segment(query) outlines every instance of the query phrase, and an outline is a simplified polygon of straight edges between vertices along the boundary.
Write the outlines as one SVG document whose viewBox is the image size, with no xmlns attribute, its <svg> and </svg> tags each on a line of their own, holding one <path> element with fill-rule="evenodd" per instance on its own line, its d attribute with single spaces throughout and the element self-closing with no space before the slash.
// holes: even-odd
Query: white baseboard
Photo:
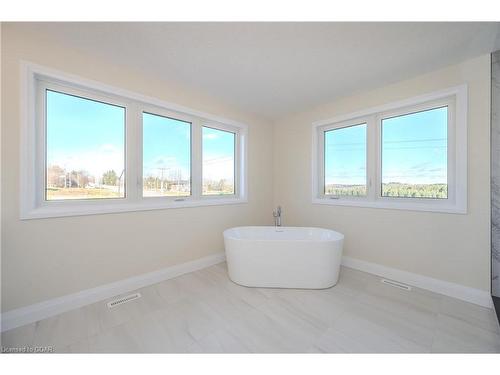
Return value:
<svg viewBox="0 0 500 375">
<path fill-rule="evenodd" d="M 346 267 L 355 269 L 400 282 L 416 287 L 458 299 L 489 308 L 493 308 L 492 299 L 490 293 L 486 291 L 468 287 L 462 285 L 441 280 L 417 274 L 388 267 L 374 263 L 368 262 L 353 258 L 344 256 L 342 259 L 342 265 Z"/>
<path fill-rule="evenodd" d="M 225 253 L 219 253 L 209 256 L 149 273 L 129 278 L 108 284 L 74 293 L 17 309 L 11 310 L 6 312 L 1 315 L 1 332 L 5 331 L 28 324 L 71 310 L 125 293 L 191 272 L 225 261 Z"/>
</svg>

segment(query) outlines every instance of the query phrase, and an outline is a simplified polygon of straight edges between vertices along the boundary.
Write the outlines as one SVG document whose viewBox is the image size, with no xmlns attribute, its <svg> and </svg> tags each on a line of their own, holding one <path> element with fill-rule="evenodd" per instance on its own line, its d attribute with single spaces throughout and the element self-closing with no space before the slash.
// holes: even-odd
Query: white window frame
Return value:
<svg viewBox="0 0 500 375">
<path fill-rule="evenodd" d="M 408 99 L 325 120 L 314 122 L 312 126 L 312 204 L 379 208 L 466 214 L 467 208 L 467 85 L 462 85 Z M 448 146 L 447 151 L 448 177 L 448 199 L 385 197 L 381 195 L 382 162 L 381 135 L 382 119 L 436 108 L 448 105 Z M 324 132 L 363 123 L 367 124 L 367 197 L 333 196 L 324 194 Z"/>
<path fill-rule="evenodd" d="M 234 164 L 234 194 L 208 195 L 210 194 L 205 195 L 201 192 L 202 199 L 224 199 L 227 197 L 231 197 L 237 194 L 238 188 L 241 182 L 240 176 L 237 172 L 237 167 L 240 162 L 240 154 L 238 150 L 241 146 L 240 135 L 239 137 L 240 130 L 236 127 L 220 123 L 213 122 L 207 121 L 201 122 L 200 131 L 201 133 L 203 127 L 205 127 L 232 133 L 235 135 L 235 142 L 234 149 L 235 147 Z M 200 159 L 202 164 L 203 152 L 203 139 L 202 138 L 202 143 Z M 202 185 L 203 181 L 203 170 L 201 173 L 201 190 L 203 187 Z"/>
<path fill-rule="evenodd" d="M 248 129 L 247 125 L 217 116 L 87 79 L 28 62 L 21 62 L 21 136 L 20 215 L 20 219 L 32 219 L 162 209 L 248 203 L 247 185 L 247 149 Z M 45 201 L 45 141 L 45 91 L 48 88 L 61 92 L 124 107 L 126 112 L 125 137 L 125 197 L 109 199 L 55 200 Z M 143 151 L 142 136 L 142 112 L 145 112 L 191 122 L 191 195 L 184 197 L 143 197 L 142 186 Z M 235 162 L 235 195 L 205 196 L 201 195 L 202 151 L 201 128 L 203 124 L 215 128 L 236 133 Z"/>
<path fill-rule="evenodd" d="M 325 194 L 325 172 L 324 168 L 326 156 L 325 151 L 325 133 L 329 131 L 343 129 L 360 125 L 366 124 L 366 137 L 367 141 L 366 162 L 366 180 L 367 196 L 369 193 L 368 184 L 369 186 L 369 162 L 368 141 L 369 123 L 370 119 L 366 117 L 359 117 L 352 119 L 339 122 L 321 127 L 317 134 L 318 139 L 317 156 L 320 160 L 318 164 L 319 181 L 318 186 L 318 196 L 324 199 L 340 199 L 340 195 L 339 197 L 327 194 Z M 350 196 L 349 199 L 355 202 L 366 199 L 366 196 Z"/>
</svg>

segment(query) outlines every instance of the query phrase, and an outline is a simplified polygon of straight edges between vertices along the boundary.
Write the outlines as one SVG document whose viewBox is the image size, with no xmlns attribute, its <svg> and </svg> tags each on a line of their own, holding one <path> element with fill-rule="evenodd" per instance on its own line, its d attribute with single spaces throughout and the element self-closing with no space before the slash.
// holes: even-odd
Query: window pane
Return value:
<svg viewBox="0 0 500 375">
<path fill-rule="evenodd" d="M 46 90 L 46 188 L 46 200 L 77 199 L 120 198 L 125 196 L 125 165 L 124 161 L 125 137 L 125 108 L 58 92 Z"/>
<path fill-rule="evenodd" d="M 448 107 L 442 107 L 424 111 L 386 119 L 382 120 L 382 196 L 393 197 L 428 198 L 444 199 L 448 197 L 447 174 L 447 129 Z"/>
<path fill-rule="evenodd" d="M 234 181 L 235 169 L 235 134 L 231 132 L 206 127 L 202 128 L 203 135 L 203 195 L 223 195 L 235 193 Z"/>
<path fill-rule="evenodd" d="M 179 120 L 147 113 L 143 113 L 143 196 L 147 197 L 162 196 L 189 196 L 191 193 L 191 123 Z"/>
<path fill-rule="evenodd" d="M 326 195 L 345 196 L 366 196 L 366 123 L 358 125 L 326 131 L 324 135 L 325 158 L 324 163 L 325 168 L 324 173 L 325 184 L 324 189 Z"/>
</svg>

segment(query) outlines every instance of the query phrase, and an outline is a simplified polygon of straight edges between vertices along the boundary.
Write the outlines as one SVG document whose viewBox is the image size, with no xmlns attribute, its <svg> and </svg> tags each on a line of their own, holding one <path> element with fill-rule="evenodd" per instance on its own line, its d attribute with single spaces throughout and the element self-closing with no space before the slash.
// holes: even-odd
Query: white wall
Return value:
<svg viewBox="0 0 500 375">
<path fill-rule="evenodd" d="M 487 291 L 490 287 L 490 103 L 490 56 L 486 55 L 429 74 L 371 91 L 340 99 L 308 111 L 290 116 L 277 122 L 274 128 L 274 204 L 282 204 L 285 225 L 317 226 L 335 229 L 345 234 L 345 245 L 344 254 L 350 257 Z M 469 85 L 468 131 L 469 209 L 466 215 L 318 205 L 311 204 L 311 122 L 317 121 L 379 105 L 458 85 L 464 83 Z"/>
<path fill-rule="evenodd" d="M 161 82 L 144 72 L 134 71 L 100 60 L 95 56 L 84 55 L 75 50 L 63 49 L 31 32 L 21 24 L 2 24 L 2 91 L 10 94 L 2 96 L 2 178 L 2 227 L 4 235 L 2 245 L 2 312 L 166 267 L 223 251 L 222 231 L 228 227 L 245 224 L 267 224 L 271 222 L 272 184 L 272 132 L 269 123 L 262 119 L 228 107 L 211 98 L 171 83 Z M 248 172 L 249 188 L 249 204 L 164 210 L 23 221 L 19 220 L 19 132 L 20 60 L 26 60 L 126 89 L 246 123 L 249 127 Z"/>
</svg>

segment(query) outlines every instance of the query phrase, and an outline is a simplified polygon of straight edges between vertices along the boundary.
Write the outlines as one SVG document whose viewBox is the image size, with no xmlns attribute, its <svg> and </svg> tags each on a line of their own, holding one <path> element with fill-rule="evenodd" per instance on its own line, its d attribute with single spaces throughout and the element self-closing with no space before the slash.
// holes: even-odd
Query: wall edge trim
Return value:
<svg viewBox="0 0 500 375">
<path fill-rule="evenodd" d="M 342 261 L 343 266 L 372 274 L 390 279 L 433 292 L 488 308 L 493 308 L 490 292 L 442 280 L 389 267 L 374 263 L 369 262 L 354 258 L 343 256 Z"/>
</svg>

